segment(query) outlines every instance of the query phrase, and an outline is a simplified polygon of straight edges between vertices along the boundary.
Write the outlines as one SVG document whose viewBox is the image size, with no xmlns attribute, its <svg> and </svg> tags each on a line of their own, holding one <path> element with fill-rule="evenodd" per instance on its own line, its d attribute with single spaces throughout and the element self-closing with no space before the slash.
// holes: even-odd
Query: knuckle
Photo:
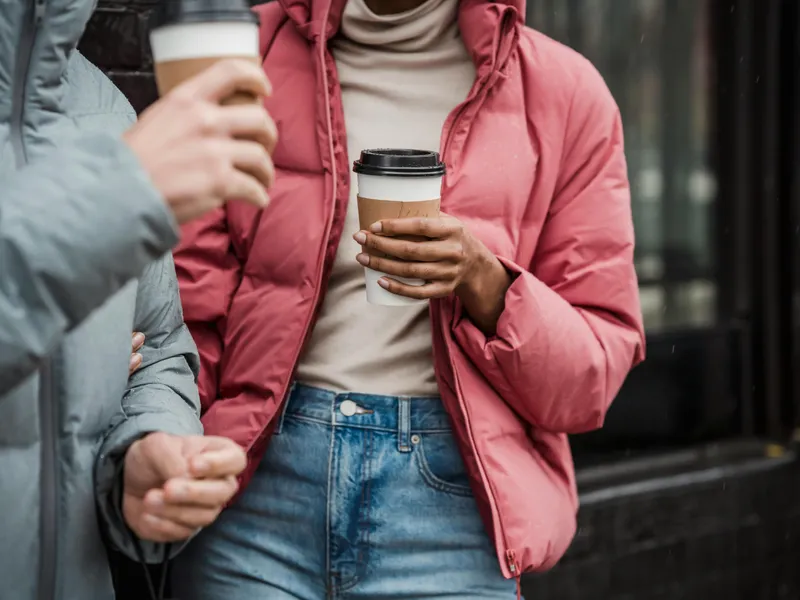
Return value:
<svg viewBox="0 0 800 600">
<path fill-rule="evenodd" d="M 226 182 L 232 167 L 232 163 L 229 157 L 214 144 L 208 144 L 207 158 L 208 162 L 207 169 L 212 179 L 218 182 Z"/>
<path fill-rule="evenodd" d="M 422 265 L 416 270 L 415 277 L 424 280 L 428 280 L 432 279 L 434 274 L 433 270 L 430 266 L 426 265 Z"/>
<path fill-rule="evenodd" d="M 399 269 L 401 276 L 408 278 L 417 278 L 423 269 L 417 265 L 410 263 L 402 262 L 400 265 Z"/>
<path fill-rule="evenodd" d="M 172 90 L 165 98 L 165 102 L 183 112 L 189 112 L 197 103 L 190 89 L 185 85 L 180 85 Z"/>
<path fill-rule="evenodd" d="M 458 243 L 451 245 L 449 253 L 452 258 L 457 262 L 463 262 L 466 258 L 466 251 L 463 245 Z"/>
<path fill-rule="evenodd" d="M 228 60 L 229 63 L 226 67 L 226 71 L 231 73 L 239 77 L 251 74 L 252 72 L 247 62 L 239 60 Z"/>
<path fill-rule="evenodd" d="M 213 135 L 219 132 L 219 120 L 218 111 L 212 106 L 198 105 L 194 109 L 197 130 L 204 135 Z"/>
<path fill-rule="evenodd" d="M 419 244 L 414 243 L 410 242 L 405 242 L 401 248 L 401 251 L 404 256 L 412 260 L 417 260 L 421 257 L 422 249 Z"/>
</svg>

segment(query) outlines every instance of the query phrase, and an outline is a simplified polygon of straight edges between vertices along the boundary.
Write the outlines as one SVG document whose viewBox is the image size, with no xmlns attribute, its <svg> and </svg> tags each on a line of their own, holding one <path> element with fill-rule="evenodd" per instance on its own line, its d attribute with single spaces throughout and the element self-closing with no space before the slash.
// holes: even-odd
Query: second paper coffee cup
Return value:
<svg viewBox="0 0 800 600">
<path fill-rule="evenodd" d="M 445 166 L 436 152 L 408 149 L 377 149 L 362 151 L 359 160 L 355 161 L 354 168 L 358 181 L 358 204 L 360 228 L 366 230 L 377 221 L 387 219 L 422 217 L 435 218 L 439 216 L 442 179 L 445 173 Z M 387 274 L 365 267 L 367 301 L 372 304 L 394 306 L 404 306 L 418 304 L 425 301 L 411 299 L 391 293 L 380 286 L 377 281 Z M 392 277 L 409 285 L 422 285 L 426 282 L 421 280 Z M 365 252 L 374 252 L 366 248 Z"/>
<path fill-rule="evenodd" d="M 219 60 L 235 58 L 260 63 L 259 50 L 259 23 L 257 15 L 251 11 L 246 0 L 163 0 L 152 13 L 150 41 L 153 56 L 156 81 L 159 92 L 162 96 L 184 81 L 196 75 Z M 224 100 L 223 104 L 261 102 L 251 94 L 240 93 Z"/>
</svg>

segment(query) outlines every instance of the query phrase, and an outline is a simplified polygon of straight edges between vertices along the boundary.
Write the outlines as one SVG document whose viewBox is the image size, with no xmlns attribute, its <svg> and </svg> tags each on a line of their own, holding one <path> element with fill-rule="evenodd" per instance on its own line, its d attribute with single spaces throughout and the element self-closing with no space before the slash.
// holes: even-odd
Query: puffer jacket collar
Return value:
<svg viewBox="0 0 800 600">
<path fill-rule="evenodd" d="M 0 98 L 12 98 L 11 86 L 32 70 L 37 85 L 52 88 L 62 83 L 70 55 L 76 47 L 96 4 L 96 0 L 12 0 L 0 10 L 0 30 L 8 41 L 14 40 L 14 44 L 7 47 L 15 51 L 0 51 Z M 26 65 L 21 50 L 27 45 L 30 50 L 30 57 Z"/>
<path fill-rule="evenodd" d="M 459 23 L 462 36 L 476 66 L 479 77 L 502 68 L 509 51 L 514 45 L 514 40 L 508 34 L 515 29 L 515 25 L 524 23 L 525 9 L 525 0 L 461 0 Z M 347 0 L 278 0 L 300 32 L 310 40 L 326 42 L 338 32 L 342 16 Z"/>
</svg>

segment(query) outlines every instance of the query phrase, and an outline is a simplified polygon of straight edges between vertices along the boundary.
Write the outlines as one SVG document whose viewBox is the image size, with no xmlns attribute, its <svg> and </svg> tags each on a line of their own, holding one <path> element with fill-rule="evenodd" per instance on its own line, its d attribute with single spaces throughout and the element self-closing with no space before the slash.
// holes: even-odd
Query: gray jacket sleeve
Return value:
<svg viewBox="0 0 800 600">
<path fill-rule="evenodd" d="M 140 275 L 146 265 L 168 251 L 178 240 L 177 227 L 163 200 L 140 165 L 137 158 L 118 135 L 100 133 L 83 136 L 4 180 L 0 192 L 0 397 L 35 371 L 68 332 L 130 280 Z"/>
<path fill-rule="evenodd" d="M 128 388 L 122 400 L 120 413 L 113 421 L 101 448 L 95 469 L 96 492 L 101 521 L 108 539 L 113 546 L 133 559 L 137 558 L 121 513 L 122 471 L 124 454 L 133 442 L 152 432 L 163 432 L 179 435 L 202 435 L 203 431 L 200 419 L 200 403 L 196 380 L 199 369 L 199 360 L 194 342 L 183 320 L 174 265 L 170 254 L 149 266 L 139 284 L 134 331 L 142 331 L 146 337 L 145 345 L 140 352 L 143 358 L 142 366 L 129 380 Z M 147 562 L 157 562 L 163 558 L 157 544 L 141 543 Z"/>
</svg>

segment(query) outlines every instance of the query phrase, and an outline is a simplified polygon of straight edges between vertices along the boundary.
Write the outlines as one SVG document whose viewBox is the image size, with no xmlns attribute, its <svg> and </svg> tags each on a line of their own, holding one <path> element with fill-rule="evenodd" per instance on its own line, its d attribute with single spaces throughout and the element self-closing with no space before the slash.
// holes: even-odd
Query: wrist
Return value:
<svg viewBox="0 0 800 600">
<path fill-rule="evenodd" d="M 494 335 L 496 328 L 497 322 L 504 309 L 505 295 L 512 282 L 511 276 L 499 259 L 486 248 L 476 260 L 471 272 L 463 281 L 456 290 L 456 295 L 461 301 L 466 312 L 475 324 L 487 335 Z"/>
</svg>

